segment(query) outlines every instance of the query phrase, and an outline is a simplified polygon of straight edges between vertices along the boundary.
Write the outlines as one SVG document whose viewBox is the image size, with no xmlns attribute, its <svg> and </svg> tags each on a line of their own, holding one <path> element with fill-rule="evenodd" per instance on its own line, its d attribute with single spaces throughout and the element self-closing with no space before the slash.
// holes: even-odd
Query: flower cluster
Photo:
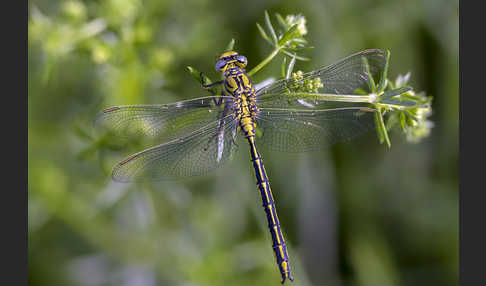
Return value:
<svg viewBox="0 0 486 286">
<path fill-rule="evenodd" d="M 407 91 L 392 98 L 401 102 L 407 103 L 406 106 L 400 108 L 396 108 L 396 112 L 390 114 L 389 120 L 387 122 L 387 129 L 391 129 L 394 125 L 399 123 L 403 131 L 406 135 L 407 141 L 415 143 L 428 136 L 433 125 L 433 123 L 428 119 L 432 113 L 431 102 L 433 97 L 427 96 L 426 97 L 424 92 L 416 93 L 412 90 Z M 390 83 L 389 84 L 392 88 L 397 89 L 405 87 L 410 79 L 410 72 L 405 75 L 398 75 L 398 76 L 394 84 Z"/>
<path fill-rule="evenodd" d="M 303 36 L 307 34 L 306 20 L 305 17 L 299 14 L 300 15 L 287 15 L 284 22 L 287 29 L 287 31 L 291 27 L 295 25 L 297 25 L 297 30 L 300 36 Z"/>
<path fill-rule="evenodd" d="M 320 78 L 318 77 L 313 79 L 309 78 L 304 78 L 304 73 L 300 70 L 292 74 L 290 78 L 292 79 L 290 89 L 294 92 L 302 92 L 317 93 L 319 88 L 323 88 L 323 85 Z"/>
</svg>

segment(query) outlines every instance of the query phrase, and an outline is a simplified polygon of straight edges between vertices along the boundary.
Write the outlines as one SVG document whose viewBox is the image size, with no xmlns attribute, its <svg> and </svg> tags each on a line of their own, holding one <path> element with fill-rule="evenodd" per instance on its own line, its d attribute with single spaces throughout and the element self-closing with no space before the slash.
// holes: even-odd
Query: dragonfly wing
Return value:
<svg viewBox="0 0 486 286">
<path fill-rule="evenodd" d="M 261 132 L 256 141 L 261 147 L 268 148 L 276 151 L 293 152 L 300 152 L 318 150 L 336 143 L 348 140 L 374 128 L 374 118 L 375 110 L 368 108 L 343 108 L 319 110 L 296 110 L 282 109 L 262 108 L 257 117 L 257 128 Z"/>
<path fill-rule="evenodd" d="M 209 96 L 206 97 L 160 105 L 140 105 L 118 106 L 111 107 L 99 112 L 95 120 L 95 126 L 112 132 L 114 135 L 122 137 L 141 136 L 146 136 L 158 138 L 163 137 L 167 139 L 172 139 L 190 134 L 208 124 L 216 121 L 223 117 L 223 111 L 233 104 L 233 98 L 228 96 Z"/>
<path fill-rule="evenodd" d="M 279 80 L 258 90 L 257 93 L 258 103 L 260 107 L 272 107 L 276 108 L 299 107 L 308 108 L 315 104 L 319 104 L 318 97 L 314 98 L 312 103 L 308 102 L 306 97 L 299 97 L 296 93 L 298 94 L 298 85 L 303 84 L 305 80 L 314 79 L 319 78 L 323 86 L 318 89 L 316 93 L 325 94 L 348 95 L 357 95 L 369 92 L 370 75 L 376 84 L 380 81 L 387 61 L 387 52 L 377 49 L 372 49 L 359 52 L 341 60 L 333 65 L 328 66 L 303 74 L 303 79 L 296 82 L 293 78 Z"/>
<path fill-rule="evenodd" d="M 200 175 L 223 164 L 230 156 L 234 146 L 234 138 L 237 133 L 237 128 L 236 121 L 231 114 L 218 121 L 211 123 L 183 138 L 177 139 L 145 150 L 131 155 L 115 166 L 112 176 L 115 181 L 126 182 L 136 180 L 165 180 L 178 179 L 190 176 Z"/>
</svg>

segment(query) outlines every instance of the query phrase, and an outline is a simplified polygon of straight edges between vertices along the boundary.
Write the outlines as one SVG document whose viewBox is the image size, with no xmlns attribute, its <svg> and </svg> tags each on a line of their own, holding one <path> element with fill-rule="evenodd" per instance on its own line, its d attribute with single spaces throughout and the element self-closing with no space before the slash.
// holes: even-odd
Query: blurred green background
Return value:
<svg viewBox="0 0 486 286">
<path fill-rule="evenodd" d="M 248 57 L 250 69 L 267 56 L 272 49 L 259 35 L 256 22 L 263 24 L 265 9 L 272 15 L 303 14 L 307 21 L 307 39 L 315 48 L 304 55 L 313 59 L 308 62 L 298 62 L 296 68 L 306 71 L 331 63 L 366 48 L 382 48 L 391 50 L 390 79 L 411 71 L 411 87 L 434 97 L 431 136 L 413 145 L 398 131 L 391 133 L 392 148 L 380 145 L 375 132 L 315 153 L 287 154 L 262 150 L 289 249 L 294 285 L 458 285 L 458 269 L 458 1 L 439 0 L 384 1 L 290 1 L 128 0 L 82 1 L 31 0 L 29 4 L 28 68 L 28 265 L 29 285 L 279 285 L 280 279 L 246 146 L 240 143 L 239 152 L 224 167 L 203 176 L 182 181 L 124 185 L 110 180 L 112 165 L 127 155 L 140 150 L 141 146 L 104 137 L 93 130 L 93 119 L 98 111 L 112 105 L 166 103 L 208 95 L 185 69 L 188 64 L 216 79 L 215 58 L 234 37 L 237 50 Z M 280 56 L 253 78 L 256 82 L 280 76 Z"/>
</svg>

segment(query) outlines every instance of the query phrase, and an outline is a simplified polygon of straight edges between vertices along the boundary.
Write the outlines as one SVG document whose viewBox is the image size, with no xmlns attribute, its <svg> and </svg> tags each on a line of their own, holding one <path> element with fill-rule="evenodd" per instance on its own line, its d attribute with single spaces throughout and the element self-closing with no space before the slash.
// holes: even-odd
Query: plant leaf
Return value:
<svg viewBox="0 0 486 286">
<path fill-rule="evenodd" d="M 391 104 L 405 106 L 415 106 L 416 104 L 416 102 L 412 101 L 403 100 L 387 98 L 379 101 L 381 102 L 379 103 Z"/>
<path fill-rule="evenodd" d="M 290 76 L 293 70 L 295 63 L 296 59 L 295 55 L 294 55 L 291 60 L 288 66 L 287 72 L 285 76 L 286 79 L 290 78 Z"/>
<path fill-rule="evenodd" d="M 200 83 L 202 82 L 201 73 L 196 69 L 190 66 L 187 66 L 187 68 L 190 73 L 192 77 Z M 209 81 L 208 84 L 211 83 L 209 79 L 206 77 L 204 78 L 208 80 L 204 80 L 207 81 Z"/>
<path fill-rule="evenodd" d="M 264 30 L 257 22 L 256 24 L 259 30 L 262 37 L 271 44 L 273 45 L 274 44 Z"/>
<path fill-rule="evenodd" d="M 190 66 L 187 66 L 187 68 L 191 75 L 199 84 L 204 83 L 204 85 L 207 85 L 212 83 L 211 79 L 205 75 L 202 79 L 201 75 L 203 74 L 196 69 Z M 208 90 L 213 94 L 218 94 L 218 89 L 217 87 L 213 87 Z M 204 82 L 201 81 L 204 79 Z"/>
<path fill-rule="evenodd" d="M 387 77 L 389 65 L 389 59 L 391 54 L 389 50 L 386 50 L 386 55 L 385 64 L 382 75 L 380 81 L 378 85 L 377 92 L 379 94 L 384 91 L 387 84 Z"/>
<path fill-rule="evenodd" d="M 392 97 L 398 95 L 402 94 L 412 89 L 411 87 L 403 87 L 401 88 L 396 89 L 388 91 L 387 91 L 381 95 L 380 94 L 380 99 L 384 99 Z"/>
<path fill-rule="evenodd" d="M 286 31 L 278 42 L 279 47 L 280 46 L 284 46 L 287 42 L 293 38 L 295 38 L 298 33 L 297 27 L 298 29 L 298 24 L 295 24 Z"/>
<path fill-rule="evenodd" d="M 283 49 L 281 49 L 281 52 L 290 57 L 294 57 L 298 60 L 304 61 L 308 61 L 311 59 L 303 57 L 299 56 L 298 56 L 287 51 Z"/>
<path fill-rule="evenodd" d="M 375 121 L 377 125 L 377 130 L 380 141 L 380 143 L 381 143 L 385 142 L 388 147 L 391 147 L 390 139 L 389 139 L 387 131 L 384 123 L 383 116 L 381 110 L 377 110 L 379 111 L 375 113 Z"/>
<path fill-rule="evenodd" d="M 278 13 L 275 14 L 275 15 L 279 23 L 279 24 L 283 27 L 281 28 L 288 29 L 288 26 L 284 18 Z"/>
<path fill-rule="evenodd" d="M 286 57 L 284 57 L 282 61 L 281 70 L 281 75 L 284 79 L 286 76 L 285 70 L 286 68 Z"/>
<path fill-rule="evenodd" d="M 278 39 L 275 31 L 271 23 L 270 18 L 267 11 L 265 11 L 265 20 L 267 27 L 271 34 L 273 41 L 274 44 L 276 45 L 278 43 Z"/>
<path fill-rule="evenodd" d="M 233 51 L 235 42 L 235 40 L 233 37 L 227 46 L 225 50 L 225 52 L 232 51 Z"/>
<path fill-rule="evenodd" d="M 376 85 L 373 77 L 371 72 L 370 71 L 369 64 L 366 58 L 364 57 L 362 57 L 362 60 L 365 66 L 367 74 L 368 74 L 369 80 L 367 81 L 369 88 L 372 93 L 375 93 L 376 91 Z"/>
</svg>

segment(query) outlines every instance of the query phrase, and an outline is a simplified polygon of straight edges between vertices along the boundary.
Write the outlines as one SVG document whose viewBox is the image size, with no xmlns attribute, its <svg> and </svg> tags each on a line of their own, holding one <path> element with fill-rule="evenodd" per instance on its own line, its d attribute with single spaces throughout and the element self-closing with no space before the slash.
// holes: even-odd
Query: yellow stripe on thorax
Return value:
<svg viewBox="0 0 486 286">
<path fill-rule="evenodd" d="M 251 116 L 251 114 L 249 110 L 247 98 L 245 95 L 241 95 L 240 100 L 241 98 L 241 116 L 240 123 L 242 127 L 245 132 L 247 137 L 253 137 L 251 140 L 253 141 L 253 145 L 252 148 L 255 148 L 254 152 L 256 152 L 256 148 L 254 145 L 254 138 L 255 133 L 254 126 L 254 122 Z"/>
</svg>

